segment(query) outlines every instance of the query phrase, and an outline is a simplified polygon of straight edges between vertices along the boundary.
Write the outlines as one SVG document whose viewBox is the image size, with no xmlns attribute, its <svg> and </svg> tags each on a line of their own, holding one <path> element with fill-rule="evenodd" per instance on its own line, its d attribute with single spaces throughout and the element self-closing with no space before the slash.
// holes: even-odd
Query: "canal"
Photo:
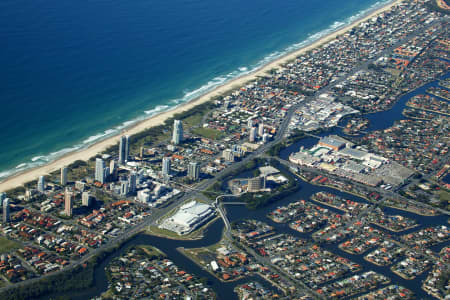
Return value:
<svg viewBox="0 0 450 300">
<path fill-rule="evenodd" d="M 95 283 L 93 287 L 82 290 L 74 290 L 45 297 L 47 299 L 58 297 L 77 299 L 88 299 L 98 297 L 108 289 L 108 281 L 105 273 L 105 269 L 112 259 L 124 254 L 129 247 L 136 245 L 152 245 L 163 251 L 174 263 L 188 272 L 207 279 L 219 298 L 225 300 L 237 299 L 237 295 L 233 291 L 234 287 L 250 280 L 255 280 L 267 286 L 266 282 L 258 276 L 248 277 L 235 282 L 223 283 L 201 268 L 191 260 L 180 254 L 177 248 L 195 248 L 207 246 L 217 243 L 221 238 L 224 227 L 223 221 L 218 220 L 208 227 L 202 239 L 191 241 L 174 240 L 142 234 L 136 236 L 125 243 L 116 251 L 105 258 L 94 270 Z M 331 188 L 315 186 L 298 179 L 300 184 L 299 191 L 277 202 L 258 210 L 251 211 L 242 206 L 227 205 L 227 214 L 231 222 L 246 219 L 255 219 L 263 221 L 273 226 L 278 233 L 286 233 L 302 238 L 311 239 L 311 234 L 303 234 L 289 228 L 287 224 L 277 224 L 265 216 L 276 207 L 286 205 L 291 202 L 303 199 L 309 201 L 310 196 L 320 191 L 329 192 L 353 201 L 366 202 L 366 200 L 351 194 L 335 190 Z M 406 280 L 391 272 L 389 267 L 379 267 L 364 260 L 363 257 L 366 253 L 359 255 L 353 255 L 338 249 L 338 243 L 333 244 L 323 244 L 322 247 L 338 255 L 346 258 L 362 266 L 362 272 L 372 270 L 389 277 L 393 284 L 404 286 L 413 291 L 418 299 L 430 298 L 421 288 L 421 283 L 426 277 L 429 271 L 413 280 Z M 407 101 L 412 97 L 419 94 L 424 94 L 429 87 L 438 86 L 438 79 L 402 96 L 390 110 L 366 115 L 370 122 L 368 131 L 387 129 L 397 120 L 404 119 L 402 112 Z M 400 235 L 426 227 L 438 225 L 448 225 L 448 216 L 442 216 L 428 217 L 392 208 L 383 208 L 387 214 L 401 215 L 416 220 L 420 226 L 410 230 L 398 233 L 391 232 L 378 227 L 394 237 Z M 301 146 L 310 147 L 318 141 L 314 138 L 306 138 L 281 151 L 281 157 L 287 159 L 291 153 L 298 151 Z M 338 134 L 343 136 L 341 128 L 336 128 L 320 135 Z M 450 242 L 431 247 L 431 250 L 437 252 Z M 315 203 L 336 212 L 343 213 L 339 210 Z M 450 77 L 448 73 L 440 79 Z"/>
</svg>

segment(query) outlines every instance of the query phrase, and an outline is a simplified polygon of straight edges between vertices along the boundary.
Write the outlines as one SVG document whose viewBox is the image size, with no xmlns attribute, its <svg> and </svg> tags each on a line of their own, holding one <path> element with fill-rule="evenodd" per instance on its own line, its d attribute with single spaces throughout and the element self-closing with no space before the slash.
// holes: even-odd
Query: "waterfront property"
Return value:
<svg viewBox="0 0 450 300">
<path fill-rule="evenodd" d="M 216 299 L 215 293 L 202 282 L 197 276 L 188 273 L 176 265 L 161 252 L 156 248 L 148 246 L 138 246 L 127 251 L 124 255 L 113 260 L 108 266 L 109 277 L 111 282 L 111 286 L 109 290 L 101 295 L 101 299 L 109 299 L 114 295 L 114 299 L 123 299 L 158 298 L 170 299 L 183 297 L 185 299 L 189 299 L 193 297 L 197 299 Z"/>
</svg>

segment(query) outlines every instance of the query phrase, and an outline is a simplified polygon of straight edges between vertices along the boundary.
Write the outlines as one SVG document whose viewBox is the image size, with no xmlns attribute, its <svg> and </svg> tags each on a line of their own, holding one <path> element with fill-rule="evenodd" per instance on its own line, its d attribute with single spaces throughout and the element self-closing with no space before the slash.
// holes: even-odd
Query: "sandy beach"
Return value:
<svg viewBox="0 0 450 300">
<path fill-rule="evenodd" d="M 396 0 L 376 10 L 347 26 L 328 35 L 305 47 L 288 54 L 266 65 L 252 73 L 232 80 L 200 97 L 189 102 L 140 122 L 126 129 L 119 135 L 113 136 L 90 146 L 90 147 L 69 153 L 61 157 L 54 161 L 42 166 L 27 170 L 21 173 L 16 174 L 0 182 L 0 192 L 9 190 L 30 181 L 37 179 L 38 176 L 48 174 L 72 163 L 77 160 L 87 160 L 109 147 L 118 143 L 120 135 L 124 134 L 128 135 L 132 135 L 142 131 L 148 128 L 162 124 L 166 120 L 176 114 L 190 109 L 230 90 L 243 85 L 247 82 L 255 79 L 259 76 L 263 76 L 270 70 L 277 68 L 310 50 L 324 44 L 363 22 L 387 10 L 403 0 Z"/>
</svg>

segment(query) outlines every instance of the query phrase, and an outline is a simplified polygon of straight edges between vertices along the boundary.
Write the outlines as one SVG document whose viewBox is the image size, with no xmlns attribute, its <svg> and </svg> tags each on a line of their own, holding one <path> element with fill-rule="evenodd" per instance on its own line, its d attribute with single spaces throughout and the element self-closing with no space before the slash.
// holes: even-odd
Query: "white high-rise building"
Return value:
<svg viewBox="0 0 450 300">
<path fill-rule="evenodd" d="M 150 202 L 151 198 L 151 193 L 149 189 L 143 189 L 145 190 L 141 190 L 137 193 L 137 197 L 139 201 L 143 203 L 147 203 Z"/>
<path fill-rule="evenodd" d="M 247 124 L 248 128 L 252 128 L 253 126 L 253 119 L 248 119 L 247 123 L 248 122 Z"/>
<path fill-rule="evenodd" d="M 62 167 L 61 170 L 61 176 L 60 181 L 61 185 L 67 185 L 67 180 L 68 182 L 67 178 L 68 168 L 66 167 Z"/>
<path fill-rule="evenodd" d="M 116 164 L 115 160 L 111 160 L 110 162 L 110 166 L 109 168 L 110 174 L 108 175 L 113 176 L 114 176 L 116 169 Z"/>
<path fill-rule="evenodd" d="M 164 157 L 162 160 L 162 174 L 165 176 L 170 174 L 171 164 L 171 159 L 168 157 Z"/>
<path fill-rule="evenodd" d="M 45 180 L 44 176 L 39 176 L 38 181 L 37 187 L 38 191 L 43 193 L 45 190 Z"/>
<path fill-rule="evenodd" d="M 188 166 L 188 177 L 194 180 L 196 180 L 199 178 L 200 172 L 200 165 L 196 162 L 190 162 Z"/>
<path fill-rule="evenodd" d="M 65 207 L 64 211 L 66 216 L 72 216 L 73 203 L 74 193 L 68 189 L 66 187 L 65 196 Z"/>
<path fill-rule="evenodd" d="M 105 184 L 105 171 L 104 173 L 105 168 L 105 164 L 103 160 L 104 159 L 98 158 L 96 160 L 95 176 L 95 180 L 103 184 L 104 182 Z"/>
<path fill-rule="evenodd" d="M 250 129 L 249 136 L 249 141 L 251 142 L 255 142 L 256 138 L 256 129 L 257 128 L 253 127 Z"/>
<path fill-rule="evenodd" d="M 91 205 L 91 200 L 90 193 L 88 192 L 83 192 L 82 195 L 82 205 L 88 207 Z"/>
<path fill-rule="evenodd" d="M 262 139 L 263 143 L 267 143 L 268 141 L 268 137 L 269 137 L 267 133 L 265 133 L 264 132 L 263 137 Z"/>
<path fill-rule="evenodd" d="M 121 136 L 119 146 L 119 164 L 123 165 L 124 164 L 128 161 L 129 153 L 129 136 Z"/>
<path fill-rule="evenodd" d="M 4 199 L 2 203 L 3 207 L 3 223 L 8 223 L 10 220 L 9 202 L 10 200 L 7 198 L 5 199 Z"/>
<path fill-rule="evenodd" d="M 235 159 L 233 151 L 229 149 L 225 149 L 227 150 L 224 150 L 222 155 L 225 160 L 229 162 L 234 162 Z"/>
<path fill-rule="evenodd" d="M 82 181 L 76 181 L 75 184 L 75 189 L 76 189 L 82 192 L 84 191 L 86 187 L 86 183 Z"/>
<path fill-rule="evenodd" d="M 264 125 L 263 123 L 259 123 L 258 128 L 258 134 L 261 138 L 263 136 L 264 132 Z"/>
<path fill-rule="evenodd" d="M 176 145 L 180 144 L 183 140 L 183 131 L 182 122 L 179 120 L 175 120 L 174 123 L 173 134 L 172 138 L 172 142 L 175 146 Z"/>
</svg>

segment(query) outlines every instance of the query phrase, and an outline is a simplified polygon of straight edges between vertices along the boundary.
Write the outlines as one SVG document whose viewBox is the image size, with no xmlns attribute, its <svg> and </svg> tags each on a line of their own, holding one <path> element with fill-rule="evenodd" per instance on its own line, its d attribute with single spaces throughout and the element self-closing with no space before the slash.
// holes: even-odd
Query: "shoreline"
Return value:
<svg viewBox="0 0 450 300">
<path fill-rule="evenodd" d="M 406 106 L 407 107 L 419 110 L 422 110 L 426 112 L 429 112 L 442 115 L 449 116 L 450 116 L 450 113 L 447 113 L 434 110 L 430 109 L 423 108 L 419 107 L 412 106 L 412 105 L 407 103 Z"/>
<path fill-rule="evenodd" d="M 297 176 L 303 180 L 303 181 L 312 185 L 330 188 L 341 192 L 350 194 L 363 199 L 369 202 L 370 203 L 375 203 L 376 205 L 376 202 L 368 198 L 364 195 L 359 194 L 355 192 L 346 190 L 330 185 L 323 184 L 319 184 L 313 183 L 308 180 L 304 177 L 299 174 L 296 174 Z M 341 210 L 343 209 L 338 209 Z"/>
<path fill-rule="evenodd" d="M 207 272 L 216 279 L 218 280 L 222 283 L 232 283 L 240 280 L 246 277 L 244 276 L 239 276 L 229 280 L 225 280 L 217 275 L 217 274 L 208 269 L 198 261 L 198 259 L 187 252 L 187 250 L 202 249 L 206 248 L 205 247 L 195 248 L 189 248 L 180 247 L 176 248 L 176 250 L 185 257 L 193 262 L 203 270 Z"/>
<path fill-rule="evenodd" d="M 417 227 L 421 225 L 418 224 L 411 226 L 404 228 L 406 229 L 394 230 L 384 225 L 379 224 L 372 221 L 369 221 L 369 223 L 384 229 L 388 231 L 396 233 L 400 233 Z"/>
<path fill-rule="evenodd" d="M 326 187 L 356 196 L 365 200 L 369 202 L 370 203 L 377 204 L 378 202 L 370 199 L 365 196 L 352 191 L 343 190 L 343 189 L 329 185 L 326 185 L 313 183 L 309 181 L 304 177 L 298 174 L 294 174 L 297 176 L 307 183 L 317 186 Z M 427 217 L 437 216 L 441 214 L 427 214 L 413 210 L 411 210 L 404 208 L 387 205 L 383 203 L 383 206 L 398 210 L 407 212 L 426 217 Z M 450 219 L 449 222 L 450 224 Z"/>
<path fill-rule="evenodd" d="M 77 160 L 81 160 L 85 161 L 103 151 L 109 147 L 116 145 L 119 141 L 121 135 L 133 135 L 152 127 L 163 124 L 165 120 L 170 118 L 177 114 L 191 109 L 229 91 L 244 85 L 250 81 L 257 80 L 258 77 L 265 76 L 271 69 L 278 69 L 290 61 L 305 53 L 326 43 L 347 32 L 361 23 L 366 21 L 390 9 L 394 6 L 402 2 L 404 0 L 393 0 L 380 7 L 372 10 L 358 19 L 340 29 L 334 31 L 326 35 L 306 46 L 291 52 L 259 68 L 248 74 L 235 78 L 197 98 L 138 122 L 125 129 L 120 133 L 104 139 L 85 148 L 68 153 L 46 164 L 17 173 L 0 181 L 0 192 L 4 192 L 36 179 L 42 175 L 46 175 L 72 163 Z"/>
</svg>

